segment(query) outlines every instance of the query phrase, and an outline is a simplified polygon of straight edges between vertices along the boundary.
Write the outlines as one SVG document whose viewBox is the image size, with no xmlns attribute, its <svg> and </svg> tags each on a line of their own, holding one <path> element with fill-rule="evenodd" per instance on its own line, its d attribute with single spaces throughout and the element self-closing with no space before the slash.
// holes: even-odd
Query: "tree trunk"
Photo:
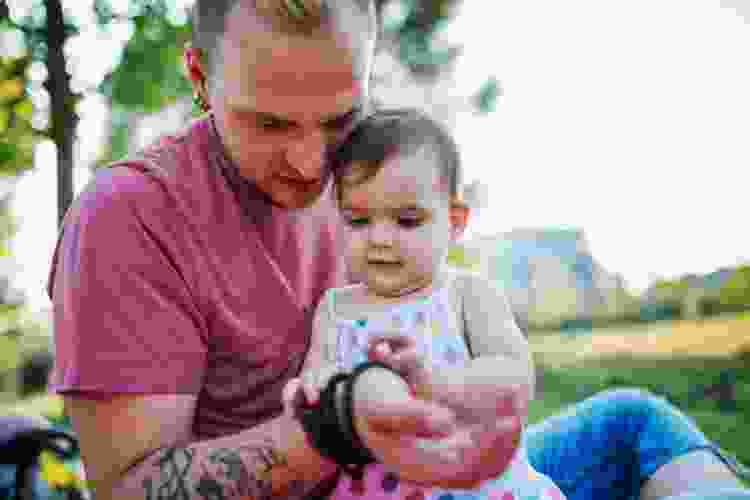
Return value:
<svg viewBox="0 0 750 500">
<path fill-rule="evenodd" d="M 67 37 L 64 21 L 61 0 L 45 0 L 46 12 L 47 46 L 47 53 L 46 64 L 48 72 L 48 78 L 45 83 L 45 87 L 49 93 L 51 105 L 51 136 L 56 146 L 57 154 L 58 214 L 58 226 L 62 223 L 65 214 L 73 199 L 73 150 L 77 121 L 74 99 L 70 85 L 70 78 L 66 69 L 66 62 L 63 50 Z"/>
</svg>

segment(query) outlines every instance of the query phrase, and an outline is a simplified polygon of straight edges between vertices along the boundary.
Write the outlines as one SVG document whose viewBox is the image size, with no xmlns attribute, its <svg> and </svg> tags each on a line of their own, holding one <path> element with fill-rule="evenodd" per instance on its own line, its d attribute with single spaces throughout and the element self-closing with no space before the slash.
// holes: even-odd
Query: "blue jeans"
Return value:
<svg viewBox="0 0 750 500">
<path fill-rule="evenodd" d="M 739 476 L 747 478 L 748 471 L 732 457 L 706 438 L 691 419 L 665 400 L 640 389 L 615 389 L 602 392 L 570 407 L 562 413 L 548 418 L 528 428 L 525 436 L 530 462 L 538 471 L 550 477 L 570 500 L 630 500 L 639 498 L 641 486 L 659 467 L 688 452 L 703 449 L 711 451 Z"/>
</svg>

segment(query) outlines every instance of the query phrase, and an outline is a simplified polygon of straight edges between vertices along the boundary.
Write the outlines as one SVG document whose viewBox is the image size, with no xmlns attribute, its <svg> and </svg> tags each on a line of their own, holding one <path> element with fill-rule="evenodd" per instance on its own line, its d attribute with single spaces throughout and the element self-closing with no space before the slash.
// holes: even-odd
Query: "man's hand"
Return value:
<svg viewBox="0 0 750 500">
<path fill-rule="evenodd" d="M 387 370 L 372 369 L 362 375 L 355 386 L 354 403 L 355 427 L 363 442 L 381 462 L 393 468 L 402 479 L 428 486 L 451 488 L 470 489 L 501 474 L 511 461 L 519 445 L 522 432 L 522 421 L 516 406 L 517 393 L 513 388 L 503 391 L 494 391 L 481 398 L 466 397 L 463 403 L 454 408 L 415 398 L 404 381 Z M 448 432 L 435 433 L 433 423 L 449 415 L 453 417 Z"/>
</svg>

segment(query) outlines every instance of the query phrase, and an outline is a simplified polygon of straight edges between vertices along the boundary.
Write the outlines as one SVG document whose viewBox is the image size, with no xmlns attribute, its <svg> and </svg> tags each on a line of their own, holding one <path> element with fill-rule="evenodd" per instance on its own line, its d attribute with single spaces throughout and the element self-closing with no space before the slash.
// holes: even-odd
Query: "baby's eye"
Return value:
<svg viewBox="0 0 750 500">
<path fill-rule="evenodd" d="M 399 225 L 405 228 L 415 228 L 423 224 L 423 219 L 418 217 L 400 217 L 398 220 Z"/>
<path fill-rule="evenodd" d="M 369 223 L 369 218 L 365 217 L 347 217 L 346 219 L 346 223 L 351 226 L 354 227 L 363 226 Z"/>
</svg>

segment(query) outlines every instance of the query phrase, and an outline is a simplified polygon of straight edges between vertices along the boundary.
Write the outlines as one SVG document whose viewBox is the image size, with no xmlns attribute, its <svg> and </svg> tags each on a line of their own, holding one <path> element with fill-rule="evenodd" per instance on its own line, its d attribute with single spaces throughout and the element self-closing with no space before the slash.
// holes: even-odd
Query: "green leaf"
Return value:
<svg viewBox="0 0 750 500">
<path fill-rule="evenodd" d="M 483 85 L 474 97 L 474 102 L 479 112 L 484 114 L 493 112 L 497 106 L 497 101 L 501 94 L 500 84 L 496 78 L 492 77 Z"/>
<path fill-rule="evenodd" d="M 4 169 L 5 164 L 13 161 L 18 153 L 18 149 L 15 145 L 4 142 L 0 142 L 0 169 Z"/>
<path fill-rule="evenodd" d="M 5 133 L 7 129 L 9 124 L 10 114 L 9 110 L 0 107 L 0 136 Z"/>
<path fill-rule="evenodd" d="M 34 111 L 33 104 L 30 98 L 27 97 L 17 103 L 14 107 L 14 111 L 17 116 L 27 121 L 31 121 Z"/>
</svg>

